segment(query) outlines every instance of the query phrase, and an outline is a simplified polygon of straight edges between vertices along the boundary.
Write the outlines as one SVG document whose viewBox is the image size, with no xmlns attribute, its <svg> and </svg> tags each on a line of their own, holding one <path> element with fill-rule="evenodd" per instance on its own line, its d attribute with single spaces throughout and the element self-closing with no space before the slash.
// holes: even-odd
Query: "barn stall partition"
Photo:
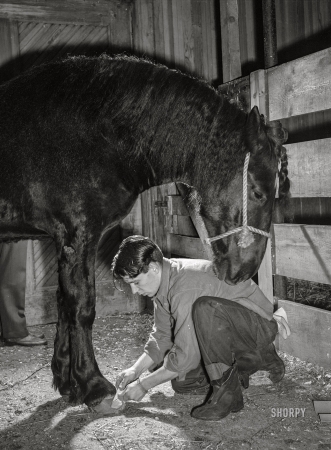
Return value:
<svg viewBox="0 0 331 450">
<path fill-rule="evenodd" d="M 331 285 L 331 225 L 313 225 L 286 223 L 272 225 L 272 238 L 268 243 L 265 256 L 258 274 L 259 285 L 266 295 L 287 312 L 292 334 L 287 340 L 279 339 L 278 346 L 281 351 L 326 368 L 331 368 L 330 332 L 331 328 L 331 312 L 280 298 L 274 297 L 273 284 L 273 276 L 282 276 Z M 314 114 L 331 109 L 331 85 L 330 81 L 331 59 L 331 48 L 324 50 L 266 70 L 255 71 L 251 75 L 220 86 L 221 91 L 231 97 L 240 101 L 248 108 L 257 105 L 270 122 L 277 120 L 284 122 L 291 117 L 300 117 L 303 122 Z M 289 144 L 285 144 L 288 155 L 288 169 L 291 182 L 291 194 L 293 198 L 327 198 L 331 196 L 331 138 L 325 138 Z M 169 254 L 192 258 L 208 257 L 208 246 L 204 245 L 190 219 L 189 213 L 179 195 L 168 196 L 167 222 Z"/>
</svg>

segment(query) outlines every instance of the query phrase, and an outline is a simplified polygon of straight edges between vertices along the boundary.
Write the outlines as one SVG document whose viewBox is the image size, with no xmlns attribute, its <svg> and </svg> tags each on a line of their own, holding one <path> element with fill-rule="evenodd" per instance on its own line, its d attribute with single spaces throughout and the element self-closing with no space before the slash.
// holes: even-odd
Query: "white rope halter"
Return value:
<svg viewBox="0 0 331 450">
<path fill-rule="evenodd" d="M 271 237 L 270 233 L 255 228 L 247 225 L 247 175 L 250 156 L 250 152 L 246 154 L 243 172 L 243 224 L 242 226 L 226 232 L 220 235 L 211 238 L 207 238 L 206 241 L 209 245 L 213 242 L 217 240 L 222 239 L 232 234 L 242 231 L 238 242 L 238 246 L 245 248 L 249 246 L 254 240 L 254 236 L 253 233 L 257 233 L 269 238 Z"/>
</svg>

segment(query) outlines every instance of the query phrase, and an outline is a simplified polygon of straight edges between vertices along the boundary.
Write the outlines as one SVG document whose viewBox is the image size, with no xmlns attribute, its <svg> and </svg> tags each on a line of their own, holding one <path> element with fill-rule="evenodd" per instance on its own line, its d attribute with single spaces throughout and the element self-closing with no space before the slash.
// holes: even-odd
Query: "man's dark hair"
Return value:
<svg viewBox="0 0 331 450">
<path fill-rule="evenodd" d="M 149 269 L 149 264 L 152 262 L 159 262 L 162 266 L 163 258 L 163 254 L 160 248 L 150 239 L 146 237 L 138 235 L 130 236 L 123 240 L 118 251 L 113 260 L 112 267 L 112 271 L 114 279 L 119 279 L 127 276 L 130 278 L 134 278 L 141 273 L 147 273 Z"/>
</svg>

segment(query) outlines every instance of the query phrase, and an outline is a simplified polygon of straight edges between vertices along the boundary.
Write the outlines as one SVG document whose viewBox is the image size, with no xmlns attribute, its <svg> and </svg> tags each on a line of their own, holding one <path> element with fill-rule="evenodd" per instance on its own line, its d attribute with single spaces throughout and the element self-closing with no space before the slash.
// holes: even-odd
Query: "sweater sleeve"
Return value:
<svg viewBox="0 0 331 450">
<path fill-rule="evenodd" d="M 150 334 L 149 338 L 144 348 L 144 352 L 148 354 L 153 360 L 157 364 L 161 363 L 164 359 L 166 354 L 171 349 L 173 345 L 172 330 L 172 319 L 170 313 L 164 308 L 157 299 L 154 303 L 154 323 L 153 330 Z"/>
<path fill-rule="evenodd" d="M 173 314 L 176 318 L 176 322 L 174 328 L 174 344 L 164 360 L 164 367 L 169 370 L 179 373 L 179 379 L 184 378 L 186 373 L 194 369 L 199 365 L 201 358 L 199 347 L 195 331 L 192 315 L 192 298 L 195 299 L 201 295 L 195 290 L 188 290 L 175 295 L 172 299 Z"/>
</svg>

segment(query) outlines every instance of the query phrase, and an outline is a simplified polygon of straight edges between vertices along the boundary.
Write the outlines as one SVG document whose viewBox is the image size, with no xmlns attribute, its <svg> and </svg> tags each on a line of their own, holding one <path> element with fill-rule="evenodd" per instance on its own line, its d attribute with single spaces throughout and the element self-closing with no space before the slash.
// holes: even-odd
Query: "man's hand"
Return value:
<svg viewBox="0 0 331 450">
<path fill-rule="evenodd" d="M 119 400 L 126 401 L 130 400 L 139 401 L 145 396 L 148 391 L 143 387 L 139 379 L 129 384 L 123 392 L 119 393 L 118 392 L 118 396 Z"/>
<path fill-rule="evenodd" d="M 120 388 L 122 390 L 130 383 L 137 379 L 139 375 L 137 373 L 134 367 L 129 367 L 131 368 L 126 369 L 119 374 L 116 379 L 115 383 L 116 389 Z"/>
</svg>

